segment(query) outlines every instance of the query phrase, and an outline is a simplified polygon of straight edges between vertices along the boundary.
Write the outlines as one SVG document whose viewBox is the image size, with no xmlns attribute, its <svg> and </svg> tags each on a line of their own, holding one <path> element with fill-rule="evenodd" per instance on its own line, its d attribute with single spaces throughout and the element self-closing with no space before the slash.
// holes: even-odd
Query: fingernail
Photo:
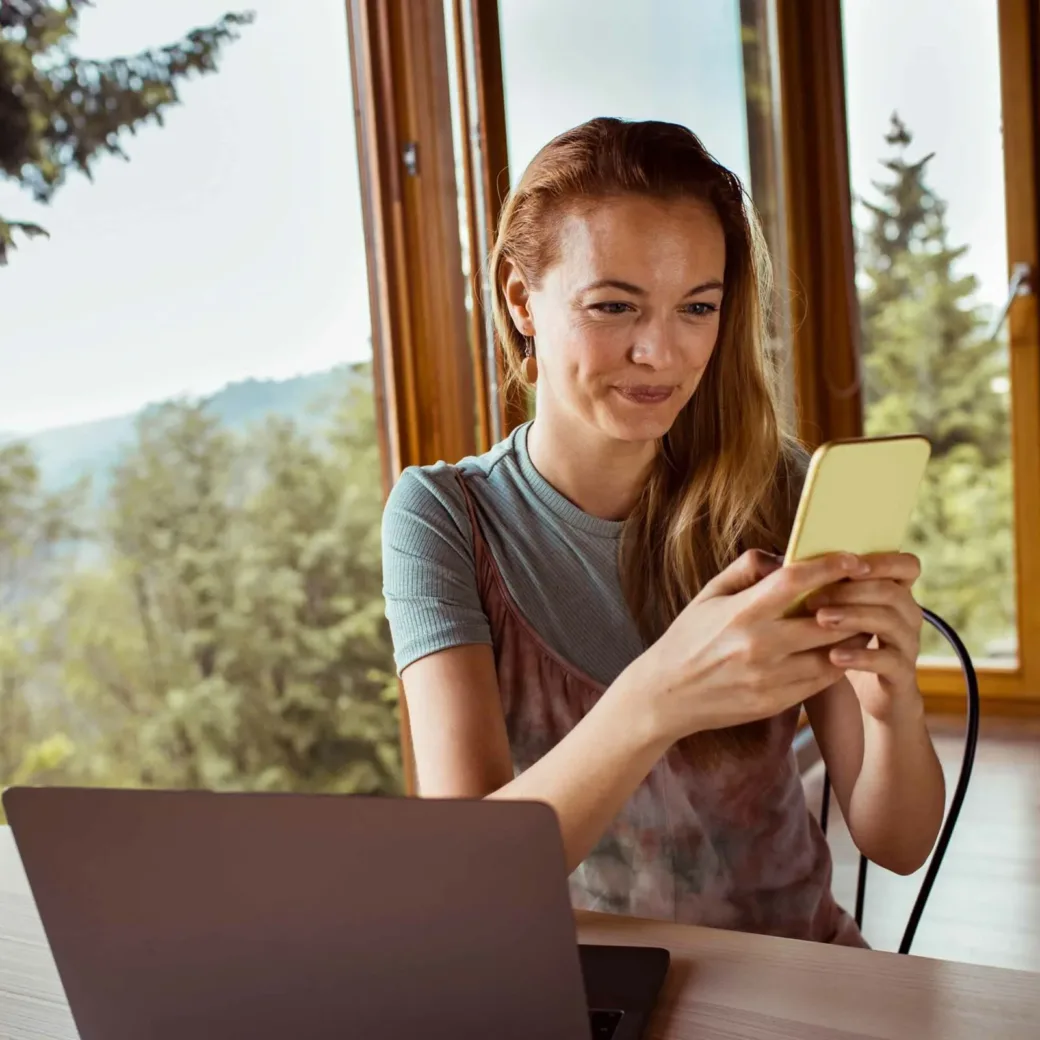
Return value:
<svg viewBox="0 0 1040 1040">
<path fill-rule="evenodd" d="M 843 612 L 833 609 L 822 609 L 817 612 L 817 617 L 820 622 L 824 624 L 839 624 L 844 618 Z"/>
<path fill-rule="evenodd" d="M 832 658 L 836 663 L 843 664 L 851 663 L 854 658 L 854 656 L 852 652 L 845 650 L 836 650 L 832 652 Z"/>
<path fill-rule="evenodd" d="M 858 569 L 860 565 L 859 558 L 851 554 L 847 554 L 842 557 L 842 569 L 850 573 L 855 573 Z"/>
</svg>

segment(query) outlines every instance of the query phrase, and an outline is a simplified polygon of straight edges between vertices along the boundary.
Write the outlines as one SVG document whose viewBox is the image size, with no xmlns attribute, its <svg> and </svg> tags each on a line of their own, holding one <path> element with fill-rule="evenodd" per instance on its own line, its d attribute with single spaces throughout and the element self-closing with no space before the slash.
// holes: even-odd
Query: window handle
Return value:
<svg viewBox="0 0 1040 1040">
<path fill-rule="evenodd" d="M 1008 290 L 1008 297 L 998 317 L 992 327 L 989 338 L 990 342 L 996 339 L 1004 325 L 1016 298 L 1032 294 L 1034 290 L 1032 282 L 1033 273 L 1032 266 L 1025 262 L 1016 262 L 1012 267 Z"/>
</svg>

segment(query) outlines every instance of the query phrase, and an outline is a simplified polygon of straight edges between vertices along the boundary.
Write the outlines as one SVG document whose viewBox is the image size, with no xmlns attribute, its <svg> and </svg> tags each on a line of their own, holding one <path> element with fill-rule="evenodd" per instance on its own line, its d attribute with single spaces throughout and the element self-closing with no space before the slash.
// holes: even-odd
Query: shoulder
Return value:
<svg viewBox="0 0 1040 1040">
<path fill-rule="evenodd" d="M 471 532 L 470 511 L 467 495 L 484 512 L 495 512 L 495 498 L 504 490 L 500 485 L 511 483 L 514 466 L 508 465 L 515 458 L 515 433 L 481 455 L 466 458 L 455 464 L 440 462 L 432 465 L 410 467 L 403 471 L 388 497 L 383 518 L 384 538 L 400 524 L 418 520 L 441 527 L 450 524 L 469 537 Z"/>
<path fill-rule="evenodd" d="M 466 554 L 472 536 L 469 513 L 457 466 L 439 463 L 431 466 L 413 467 L 404 470 L 388 496 L 382 519 L 383 556 L 399 551 L 420 555 L 430 552 L 436 544 L 446 542 Z"/>
<path fill-rule="evenodd" d="M 459 483 L 460 477 L 459 467 L 443 463 L 428 466 L 413 466 L 404 470 L 390 492 L 384 511 L 384 524 L 404 516 L 416 514 L 431 517 L 441 514 L 464 518 L 467 512 L 464 494 Z"/>
<path fill-rule="evenodd" d="M 511 481 L 511 466 L 500 464 L 511 460 L 515 450 L 513 435 L 482 455 L 466 458 L 455 464 L 441 462 L 431 465 L 410 467 L 403 471 L 388 497 L 383 513 L 382 532 L 384 554 L 399 549 L 421 553 L 434 551 L 438 543 L 448 543 L 460 554 L 471 557 L 473 533 L 471 519 L 471 504 L 484 519 L 496 517 L 500 499 Z"/>
</svg>

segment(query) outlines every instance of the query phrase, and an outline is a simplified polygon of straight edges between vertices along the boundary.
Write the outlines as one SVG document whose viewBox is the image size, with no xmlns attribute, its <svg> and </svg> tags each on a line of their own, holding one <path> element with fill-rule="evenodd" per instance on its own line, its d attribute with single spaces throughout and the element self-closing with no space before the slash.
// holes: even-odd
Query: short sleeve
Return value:
<svg viewBox="0 0 1040 1040">
<path fill-rule="evenodd" d="M 453 468 L 442 465 L 426 468 L 409 468 L 401 476 L 388 498 L 382 522 L 383 583 L 386 613 L 389 622 L 398 672 L 425 656 L 457 646 L 492 643 L 488 620 L 482 607 L 476 577 L 472 531 L 465 499 Z"/>
</svg>

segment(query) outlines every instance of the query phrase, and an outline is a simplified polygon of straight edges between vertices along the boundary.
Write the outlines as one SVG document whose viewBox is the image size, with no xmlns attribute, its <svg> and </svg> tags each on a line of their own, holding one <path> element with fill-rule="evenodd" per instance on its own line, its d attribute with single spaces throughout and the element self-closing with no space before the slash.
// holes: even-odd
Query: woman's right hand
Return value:
<svg viewBox="0 0 1040 1040">
<path fill-rule="evenodd" d="M 743 555 L 704 587 L 657 642 L 630 666 L 630 676 L 641 702 L 650 709 L 649 720 L 655 737 L 668 744 L 699 731 L 725 728 L 771 717 L 817 694 L 840 679 L 844 672 L 829 661 L 828 649 L 848 636 L 821 627 L 814 616 L 783 617 L 797 599 L 830 584 L 865 575 L 870 567 L 854 555 L 834 554 L 786 566 L 767 554 L 753 550 Z"/>
</svg>

